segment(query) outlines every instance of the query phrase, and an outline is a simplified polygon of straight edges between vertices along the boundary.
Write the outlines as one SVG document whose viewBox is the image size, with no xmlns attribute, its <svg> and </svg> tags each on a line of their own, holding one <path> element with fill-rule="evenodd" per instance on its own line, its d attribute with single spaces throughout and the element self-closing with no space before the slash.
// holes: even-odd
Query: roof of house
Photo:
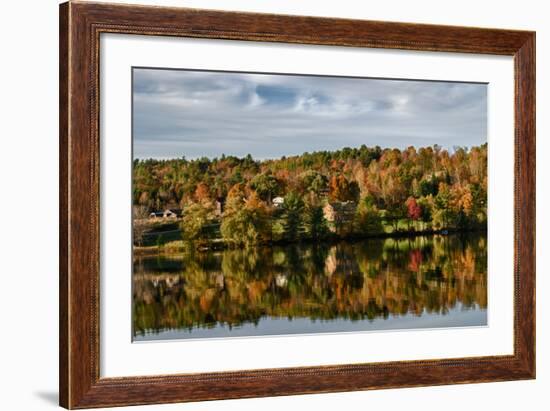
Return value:
<svg viewBox="0 0 550 411">
<path fill-rule="evenodd" d="M 149 216 L 162 217 L 168 214 L 182 215 L 182 209 L 177 208 L 173 208 L 171 209 L 166 209 L 163 211 L 155 211 L 150 213 Z"/>
<path fill-rule="evenodd" d="M 352 201 L 342 202 L 338 202 L 334 201 L 336 202 L 330 202 L 326 205 L 332 207 L 335 211 L 340 212 L 346 212 L 355 211 L 357 205 L 356 203 Z"/>
</svg>

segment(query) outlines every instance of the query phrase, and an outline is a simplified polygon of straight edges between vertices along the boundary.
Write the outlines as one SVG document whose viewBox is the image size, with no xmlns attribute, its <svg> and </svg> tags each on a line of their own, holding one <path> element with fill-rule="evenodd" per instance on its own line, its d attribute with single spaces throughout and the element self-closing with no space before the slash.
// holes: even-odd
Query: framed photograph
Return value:
<svg viewBox="0 0 550 411">
<path fill-rule="evenodd" d="M 527 379 L 535 378 L 535 32 L 214 11 L 194 9 L 70 2 L 60 5 L 60 405 L 70 409 Z"/>
</svg>

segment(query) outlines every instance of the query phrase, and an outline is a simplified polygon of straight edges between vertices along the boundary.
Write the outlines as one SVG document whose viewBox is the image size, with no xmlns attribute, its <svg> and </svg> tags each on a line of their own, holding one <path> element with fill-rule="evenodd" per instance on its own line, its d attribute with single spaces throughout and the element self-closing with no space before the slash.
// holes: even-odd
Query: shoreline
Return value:
<svg viewBox="0 0 550 411">
<path fill-rule="evenodd" d="M 462 229 L 451 228 L 435 230 L 434 229 L 414 231 L 401 231 L 386 233 L 382 233 L 363 235 L 353 235 L 342 237 L 335 235 L 321 239 L 317 239 L 307 238 L 296 241 L 282 240 L 259 243 L 253 247 L 266 247 L 283 246 L 320 243 L 329 245 L 344 241 L 352 243 L 365 240 L 374 239 L 403 239 L 437 235 L 455 235 L 473 233 L 487 233 L 487 227 L 482 228 Z M 132 250 L 133 257 L 161 256 L 177 254 L 188 251 L 191 249 L 195 252 L 204 253 L 236 249 L 244 249 L 247 247 L 232 247 L 227 242 L 222 239 L 213 239 L 206 241 L 202 244 L 191 247 L 182 240 L 176 241 L 162 245 L 144 246 L 139 246 L 133 245 Z"/>
</svg>

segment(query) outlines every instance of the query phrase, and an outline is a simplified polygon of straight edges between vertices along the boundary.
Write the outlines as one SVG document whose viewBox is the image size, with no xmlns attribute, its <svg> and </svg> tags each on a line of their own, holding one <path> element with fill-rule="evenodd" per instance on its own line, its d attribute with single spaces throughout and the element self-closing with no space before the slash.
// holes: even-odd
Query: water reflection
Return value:
<svg viewBox="0 0 550 411">
<path fill-rule="evenodd" d="M 306 244 L 247 250 L 230 250 L 212 253 L 197 253 L 168 257 L 137 258 L 134 262 L 134 296 L 133 305 L 134 339 L 146 339 L 235 336 L 403 328 L 478 325 L 486 325 L 487 289 L 487 248 L 485 235 L 453 235 L 394 239 L 379 239 L 318 245 Z"/>
</svg>

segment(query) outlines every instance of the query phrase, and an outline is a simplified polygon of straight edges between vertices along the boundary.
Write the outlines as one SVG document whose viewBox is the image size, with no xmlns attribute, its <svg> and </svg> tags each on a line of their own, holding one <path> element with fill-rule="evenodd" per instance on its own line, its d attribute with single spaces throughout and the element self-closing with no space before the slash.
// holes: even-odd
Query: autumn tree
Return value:
<svg viewBox="0 0 550 411">
<path fill-rule="evenodd" d="M 312 191 L 309 196 L 306 196 L 307 200 L 305 206 L 304 224 L 307 233 L 310 238 L 315 240 L 323 238 L 327 236 L 329 231 L 326 220 L 324 216 L 322 204 L 317 195 Z"/>
<path fill-rule="evenodd" d="M 239 247 L 243 246 L 248 247 L 270 240 L 271 236 L 271 229 L 269 212 L 265 204 L 261 200 L 255 191 L 245 200 L 237 194 L 238 188 L 232 192 L 233 196 L 229 204 L 224 213 L 220 230 L 223 238 L 230 244 Z"/>
<path fill-rule="evenodd" d="M 204 240 L 209 236 L 205 228 L 210 224 L 214 217 L 214 210 L 210 203 L 205 203 L 201 204 L 197 203 L 191 203 L 185 210 L 181 223 L 182 234 L 184 241 L 193 242 Z"/>
<path fill-rule="evenodd" d="M 451 191 L 446 183 L 440 183 L 437 196 L 434 197 L 434 205 L 433 222 L 435 226 L 441 228 L 450 227 L 451 224 L 455 215 L 454 211 L 452 207 L 452 202 Z"/>
<path fill-rule="evenodd" d="M 322 194 L 326 190 L 328 186 L 328 180 L 326 176 L 314 170 L 308 170 L 299 176 L 303 193 L 312 192 L 318 196 Z"/>
<path fill-rule="evenodd" d="M 210 190 L 208 186 L 203 182 L 202 182 L 198 184 L 194 193 L 194 196 L 197 202 L 202 203 L 211 201 L 210 192 Z"/>
<path fill-rule="evenodd" d="M 434 196 L 437 195 L 439 183 L 436 178 L 433 174 L 422 179 L 419 184 L 419 194 L 422 196 L 426 196 L 430 195 Z"/>
<path fill-rule="evenodd" d="M 350 201 L 357 201 L 359 196 L 359 188 L 358 184 L 354 181 L 351 182 L 347 180 L 345 176 L 341 174 L 331 177 L 329 184 L 329 198 L 333 201 L 339 201 L 343 202 Z"/>
<path fill-rule="evenodd" d="M 417 202 L 420 207 L 421 211 L 421 215 L 420 219 L 422 222 L 423 227 L 421 229 L 426 230 L 432 222 L 432 218 L 434 207 L 434 200 L 432 195 L 428 196 L 419 198 Z"/>
<path fill-rule="evenodd" d="M 366 196 L 359 204 L 356 211 L 354 226 L 354 232 L 358 235 L 365 235 L 378 234 L 383 232 L 382 220 L 381 220 L 379 212 L 375 205 L 374 200 L 371 196 Z"/>
<path fill-rule="evenodd" d="M 399 170 L 394 164 L 382 175 L 381 196 L 385 209 L 385 219 L 392 224 L 394 231 L 397 231 L 399 220 L 405 216 L 405 210 L 404 203 L 407 197 L 407 189 L 401 182 L 399 178 Z"/>
<path fill-rule="evenodd" d="M 259 174 L 252 178 L 250 182 L 250 187 L 257 192 L 261 199 L 270 203 L 272 199 L 280 190 L 281 186 L 277 178 L 276 178 L 270 173 L 262 173 L 264 174 Z"/>
<path fill-rule="evenodd" d="M 247 193 L 244 184 L 240 183 L 236 183 L 238 184 L 233 185 L 229 191 L 226 200 L 226 210 L 228 211 L 237 210 L 243 206 Z"/>
<path fill-rule="evenodd" d="M 291 192 L 285 196 L 284 201 L 283 217 L 284 221 L 283 225 L 284 227 L 286 240 L 295 241 L 301 237 L 303 230 L 303 222 L 302 217 L 304 209 L 304 202 L 296 192 Z"/>
<path fill-rule="evenodd" d="M 471 212 L 474 219 L 476 223 L 480 226 L 486 225 L 487 220 L 487 200 L 486 181 L 485 177 L 484 182 L 486 184 L 480 183 L 476 183 L 470 184 L 470 191 L 472 198 L 472 207 Z"/>
<path fill-rule="evenodd" d="M 409 221 L 409 230 L 410 228 L 410 221 L 416 221 L 420 219 L 422 215 L 422 209 L 420 205 L 419 205 L 414 197 L 409 197 L 406 202 L 405 204 L 407 208 L 407 214 Z"/>
</svg>

